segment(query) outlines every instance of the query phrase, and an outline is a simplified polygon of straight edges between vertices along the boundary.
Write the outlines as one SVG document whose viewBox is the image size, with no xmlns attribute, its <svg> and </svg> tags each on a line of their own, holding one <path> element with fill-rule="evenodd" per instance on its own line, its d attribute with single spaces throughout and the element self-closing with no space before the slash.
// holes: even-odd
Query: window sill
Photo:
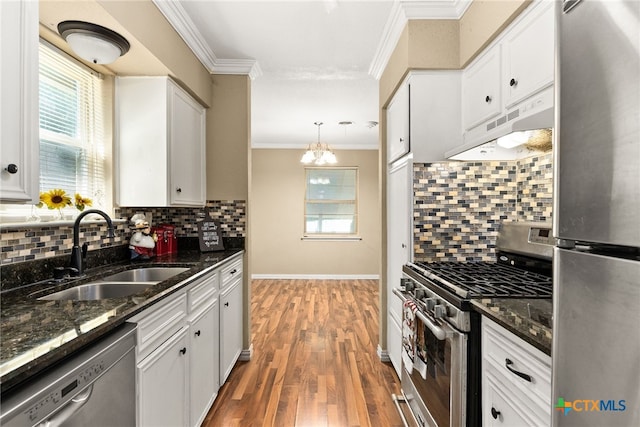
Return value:
<svg viewBox="0 0 640 427">
<path fill-rule="evenodd" d="M 23 229 L 31 229 L 49 227 L 73 227 L 75 220 L 56 220 L 54 221 L 26 222 L 20 222 L 4 223 L 0 224 L 0 231 Z M 84 219 L 82 222 L 83 225 L 88 224 L 94 224 L 105 223 L 104 219 L 100 218 L 101 219 Z M 113 224 L 122 224 L 127 222 L 127 219 L 121 218 L 123 219 L 112 219 Z"/>
<path fill-rule="evenodd" d="M 319 241 L 358 241 L 362 240 L 362 237 L 358 236 L 303 236 L 300 240 Z"/>
</svg>

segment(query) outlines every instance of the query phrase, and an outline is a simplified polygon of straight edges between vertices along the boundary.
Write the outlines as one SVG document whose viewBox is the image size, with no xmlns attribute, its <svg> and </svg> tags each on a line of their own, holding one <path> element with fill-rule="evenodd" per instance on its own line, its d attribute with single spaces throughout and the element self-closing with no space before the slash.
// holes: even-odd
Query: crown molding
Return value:
<svg viewBox="0 0 640 427">
<path fill-rule="evenodd" d="M 164 16 L 207 70 L 212 74 L 245 74 L 254 79 L 262 74 L 262 72 L 256 60 L 247 59 L 223 59 L 217 58 L 183 7 L 179 2 L 163 0 L 152 0 L 154 4 Z"/>
<path fill-rule="evenodd" d="M 397 44 L 403 30 L 409 20 L 428 19 L 460 19 L 471 3 L 471 0 L 400 0 L 394 3 L 391 12 L 383 30 L 383 34 L 369 69 L 369 74 L 376 79 L 379 80 Z"/>
</svg>

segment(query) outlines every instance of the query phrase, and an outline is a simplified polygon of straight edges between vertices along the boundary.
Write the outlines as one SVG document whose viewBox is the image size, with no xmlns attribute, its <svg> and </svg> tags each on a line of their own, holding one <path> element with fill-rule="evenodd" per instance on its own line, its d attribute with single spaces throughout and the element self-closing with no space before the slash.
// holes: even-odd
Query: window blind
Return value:
<svg viewBox="0 0 640 427">
<path fill-rule="evenodd" d="M 39 84 L 40 134 L 40 191 L 48 191 L 55 188 L 64 189 L 71 197 L 76 193 L 93 199 L 94 205 L 104 207 L 105 181 L 105 168 L 104 113 L 103 82 L 100 76 L 72 60 L 46 44 L 41 42 L 39 50 L 40 77 Z"/>
<path fill-rule="evenodd" d="M 357 233 L 357 168 L 306 168 L 305 217 L 305 235 L 352 235 Z"/>
</svg>

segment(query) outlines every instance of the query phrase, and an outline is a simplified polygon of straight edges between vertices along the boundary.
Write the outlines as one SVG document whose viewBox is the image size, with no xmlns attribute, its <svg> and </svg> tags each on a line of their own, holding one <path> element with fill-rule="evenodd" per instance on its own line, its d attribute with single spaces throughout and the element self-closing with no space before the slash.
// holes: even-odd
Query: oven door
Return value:
<svg viewBox="0 0 640 427">
<path fill-rule="evenodd" d="M 414 366 L 409 368 L 403 361 L 401 380 L 403 395 L 420 427 L 432 426 L 442 427 L 449 426 L 466 426 L 467 336 L 443 321 L 439 323 L 419 310 L 415 314 L 418 320 L 415 337 L 415 346 L 416 352 Z M 394 293 L 404 301 L 411 297 L 394 288 Z"/>
</svg>

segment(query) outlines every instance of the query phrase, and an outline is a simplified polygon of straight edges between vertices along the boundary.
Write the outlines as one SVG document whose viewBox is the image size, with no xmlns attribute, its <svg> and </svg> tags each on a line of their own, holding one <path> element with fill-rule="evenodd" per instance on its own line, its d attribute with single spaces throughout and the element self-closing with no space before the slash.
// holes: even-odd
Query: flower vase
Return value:
<svg viewBox="0 0 640 427">
<path fill-rule="evenodd" d="M 32 204 L 30 214 L 26 217 L 26 221 L 29 222 L 40 222 L 41 218 L 39 214 L 38 215 L 38 210 L 37 206 L 33 205 Z"/>
<path fill-rule="evenodd" d="M 52 216 L 52 221 L 63 221 L 64 219 L 64 215 L 62 211 L 62 209 L 58 208 L 59 209 L 54 209 L 53 218 Z"/>
</svg>

